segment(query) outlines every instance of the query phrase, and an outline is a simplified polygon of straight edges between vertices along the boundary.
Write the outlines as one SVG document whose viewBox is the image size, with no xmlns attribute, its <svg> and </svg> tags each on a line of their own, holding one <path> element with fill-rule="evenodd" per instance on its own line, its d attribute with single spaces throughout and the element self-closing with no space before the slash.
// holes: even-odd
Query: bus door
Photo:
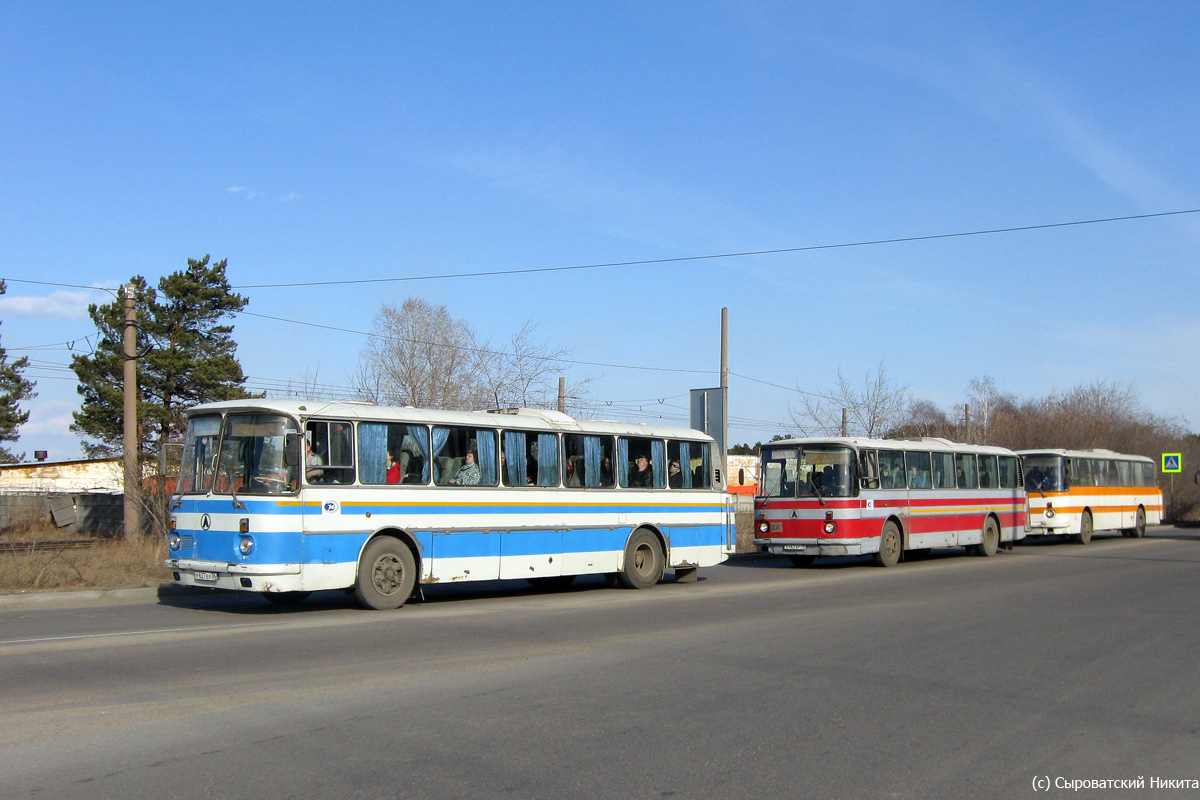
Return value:
<svg viewBox="0 0 1200 800">
<path fill-rule="evenodd" d="M 904 450 L 878 450 L 879 485 L 880 491 L 875 503 L 875 516 L 880 519 L 879 531 L 882 531 L 883 521 L 892 516 L 899 518 L 903 532 L 910 532 L 910 504 Z"/>
</svg>

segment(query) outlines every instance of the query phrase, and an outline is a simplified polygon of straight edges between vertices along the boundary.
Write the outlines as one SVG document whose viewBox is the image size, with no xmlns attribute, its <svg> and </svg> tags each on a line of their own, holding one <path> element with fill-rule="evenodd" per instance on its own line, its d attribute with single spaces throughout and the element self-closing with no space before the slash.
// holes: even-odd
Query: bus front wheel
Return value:
<svg viewBox="0 0 1200 800">
<path fill-rule="evenodd" d="M 650 588 L 659 582 L 663 576 L 665 565 L 665 560 L 661 546 L 656 536 L 645 530 L 638 530 L 630 537 L 625 550 L 624 569 L 616 575 L 618 584 L 624 588 L 635 589 Z"/>
<path fill-rule="evenodd" d="M 875 564 L 884 567 L 891 567 L 899 563 L 902 551 L 902 544 L 900 532 L 894 522 L 889 521 L 884 526 L 880 538 L 879 550 L 874 555 Z"/>
<path fill-rule="evenodd" d="M 404 543 L 393 537 L 381 536 L 371 541 L 364 550 L 360 559 L 355 589 L 355 597 L 365 608 L 381 610 L 400 608 L 414 592 L 416 574 L 416 565 L 412 552 Z"/>
<path fill-rule="evenodd" d="M 1073 541 L 1079 544 L 1085 544 L 1089 543 L 1092 537 L 1093 527 L 1093 519 L 1090 511 L 1085 510 L 1081 518 L 1080 528 L 1080 532 L 1072 536 Z"/>
</svg>

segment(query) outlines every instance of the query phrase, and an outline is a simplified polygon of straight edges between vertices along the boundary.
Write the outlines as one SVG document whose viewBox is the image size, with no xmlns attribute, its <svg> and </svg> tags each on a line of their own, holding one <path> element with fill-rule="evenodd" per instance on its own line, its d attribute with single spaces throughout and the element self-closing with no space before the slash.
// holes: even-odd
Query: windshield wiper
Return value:
<svg viewBox="0 0 1200 800">
<path fill-rule="evenodd" d="M 815 484 L 810 484 L 819 501 L 820 506 L 826 506 L 821 487 Z"/>
</svg>

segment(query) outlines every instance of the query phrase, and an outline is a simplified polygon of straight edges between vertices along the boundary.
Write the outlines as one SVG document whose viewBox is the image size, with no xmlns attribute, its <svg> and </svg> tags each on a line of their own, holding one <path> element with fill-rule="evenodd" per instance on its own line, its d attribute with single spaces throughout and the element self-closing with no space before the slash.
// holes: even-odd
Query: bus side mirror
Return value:
<svg viewBox="0 0 1200 800">
<path fill-rule="evenodd" d="M 287 433 L 285 437 L 284 460 L 285 466 L 299 466 L 301 449 L 300 450 L 301 435 L 297 433 Z"/>
<path fill-rule="evenodd" d="M 739 468 L 738 475 L 738 481 L 739 485 L 745 485 L 745 473 L 744 468 Z M 1198 474 L 1197 482 L 1200 482 L 1200 472 Z"/>
</svg>

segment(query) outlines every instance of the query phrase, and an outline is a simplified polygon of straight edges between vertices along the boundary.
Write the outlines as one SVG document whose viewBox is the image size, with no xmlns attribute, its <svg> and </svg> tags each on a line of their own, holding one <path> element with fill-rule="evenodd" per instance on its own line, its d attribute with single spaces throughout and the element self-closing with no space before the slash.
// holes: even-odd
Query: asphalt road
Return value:
<svg viewBox="0 0 1200 800">
<path fill-rule="evenodd" d="M 1200 779 L 1200 623 L 1200 531 L 1155 528 L 1146 539 L 1098 538 L 1086 546 L 1039 542 L 985 560 L 947 551 L 885 571 L 858 559 L 794 569 L 782 558 L 749 556 L 703 571 L 701 581 L 638 592 L 609 589 L 591 578 L 566 591 L 538 592 L 518 583 L 432 587 L 425 602 L 393 612 L 361 612 L 341 593 L 315 597 L 295 610 L 275 608 L 252 596 L 186 597 L 87 605 L 48 603 L 0 606 L 0 797 L 7 798 L 777 798 L 982 798 L 1035 796 L 1034 778 L 1049 779 L 1052 797 L 1195 796 L 1186 790 L 1054 790 L 1058 780 Z"/>
</svg>

